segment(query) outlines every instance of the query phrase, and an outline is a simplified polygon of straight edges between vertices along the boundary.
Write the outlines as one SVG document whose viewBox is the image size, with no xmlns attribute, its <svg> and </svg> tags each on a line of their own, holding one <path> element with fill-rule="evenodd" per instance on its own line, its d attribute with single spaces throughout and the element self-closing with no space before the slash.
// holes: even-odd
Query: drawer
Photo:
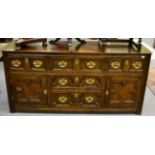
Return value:
<svg viewBox="0 0 155 155">
<path fill-rule="evenodd" d="M 82 93 L 81 95 L 80 93 L 79 106 L 86 107 L 100 107 L 101 101 L 101 97 L 99 93 Z"/>
<path fill-rule="evenodd" d="M 79 87 L 83 88 L 94 89 L 100 89 L 101 88 L 103 84 L 101 84 L 105 81 L 101 78 L 103 77 L 86 76 L 82 76 L 80 79 Z"/>
<path fill-rule="evenodd" d="M 50 80 L 50 87 L 59 88 L 67 88 L 74 87 L 74 77 L 72 76 L 65 76 L 61 75 L 63 76 L 54 76 L 49 78 Z"/>
<path fill-rule="evenodd" d="M 143 60 L 139 59 L 131 59 L 130 62 L 130 71 L 134 71 L 132 72 L 137 71 L 144 71 L 144 65 L 145 67 L 144 63 L 145 63 Z"/>
<path fill-rule="evenodd" d="M 89 76 L 67 76 L 61 75 L 63 76 L 57 76 L 49 77 L 50 82 L 49 86 L 53 88 L 70 88 L 77 87 L 83 89 L 100 89 L 102 85 L 102 81 L 105 81 L 101 78 L 103 77 Z"/>
<path fill-rule="evenodd" d="M 137 58 L 130 58 L 122 59 L 124 58 L 116 59 L 108 60 L 107 63 L 107 69 L 108 71 L 119 72 L 140 72 L 144 71 L 144 68 L 145 64 L 144 66 L 145 61 L 143 59 L 139 58 L 135 57 Z"/>
<path fill-rule="evenodd" d="M 17 70 L 18 72 L 18 70 L 22 71 L 20 70 L 27 71 L 45 71 L 47 69 L 47 65 L 48 63 L 46 57 L 37 56 L 33 57 L 35 56 L 24 55 L 18 56 L 14 55 L 14 56 L 11 55 L 8 59 L 8 68 L 12 70 Z"/>
<path fill-rule="evenodd" d="M 49 96 L 51 96 L 49 102 L 50 105 L 54 107 L 73 107 L 71 108 L 76 107 L 100 107 L 101 99 L 100 93 L 96 92 L 92 93 L 74 92 L 66 92 L 66 94 L 63 90 L 63 93 L 59 92 L 55 92 L 55 91 Z"/>
<path fill-rule="evenodd" d="M 48 63 L 46 58 L 44 57 L 28 57 L 30 58 L 26 58 L 25 61 L 27 64 L 28 68 L 32 71 L 45 71 L 47 69 L 47 65 Z"/>
<path fill-rule="evenodd" d="M 50 98 L 49 105 L 52 105 L 54 107 L 69 107 L 73 105 L 74 103 L 75 105 L 73 96 L 69 93 L 53 92 L 54 93 L 50 94 Z"/>
<path fill-rule="evenodd" d="M 102 72 L 104 70 L 105 66 L 104 61 L 100 59 L 98 60 L 91 59 L 87 60 L 88 59 L 84 60 L 80 60 L 80 65 L 79 63 L 80 67 L 80 70 L 83 71 L 95 71 Z"/>
<path fill-rule="evenodd" d="M 72 71 L 74 68 L 74 60 L 70 59 L 67 59 L 63 58 L 65 59 L 61 59 L 55 58 L 57 59 L 52 58 L 54 59 L 51 59 L 50 63 L 52 64 L 50 65 L 52 70 L 55 71 L 64 71 L 62 70 L 67 71 Z"/>
<path fill-rule="evenodd" d="M 21 70 L 19 71 L 25 70 L 25 59 L 21 57 L 12 57 L 14 58 L 9 58 L 8 61 L 7 66 L 8 64 L 8 69 L 13 70 Z"/>
<path fill-rule="evenodd" d="M 124 64 L 123 59 L 111 59 L 107 61 L 107 70 L 110 71 L 117 71 L 118 72 L 123 71 L 123 68 Z"/>
</svg>

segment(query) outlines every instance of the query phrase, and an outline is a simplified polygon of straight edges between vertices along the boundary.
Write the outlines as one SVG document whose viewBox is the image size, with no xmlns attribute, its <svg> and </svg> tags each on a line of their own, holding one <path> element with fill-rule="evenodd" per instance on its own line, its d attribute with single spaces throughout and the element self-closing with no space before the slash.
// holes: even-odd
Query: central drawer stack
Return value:
<svg viewBox="0 0 155 155">
<path fill-rule="evenodd" d="M 49 100 L 49 104 L 50 104 L 57 107 L 63 106 L 89 108 L 99 108 L 104 105 L 103 104 L 103 96 L 101 92 L 103 92 L 103 86 L 104 80 L 103 80 L 101 75 L 104 70 L 105 65 L 103 59 L 99 59 L 93 60 L 89 58 L 74 58 L 72 55 L 70 59 L 68 56 L 68 58 L 61 56 L 61 58 L 57 57 L 53 57 L 51 61 L 51 67 L 54 75 L 53 76 L 49 78 L 49 91 L 51 94 L 51 96 Z"/>
</svg>

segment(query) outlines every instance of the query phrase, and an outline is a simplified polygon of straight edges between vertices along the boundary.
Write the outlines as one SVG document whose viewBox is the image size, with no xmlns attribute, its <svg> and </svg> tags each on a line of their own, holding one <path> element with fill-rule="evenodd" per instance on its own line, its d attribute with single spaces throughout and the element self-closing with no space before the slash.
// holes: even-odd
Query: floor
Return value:
<svg viewBox="0 0 155 155">
<path fill-rule="evenodd" d="M 16 116 L 22 116 L 29 115 L 27 116 L 39 115 L 55 115 L 57 114 L 53 114 L 47 113 L 49 114 L 39 113 L 10 113 L 9 111 L 9 107 L 7 95 L 6 86 L 5 80 L 4 67 L 2 62 L 0 62 L 0 116 L 7 116 L 11 115 Z M 155 94 L 154 96 L 148 87 L 146 89 L 144 101 L 142 113 L 142 115 L 147 116 L 155 116 Z M 145 38 L 147 39 L 144 39 L 145 45 L 146 46 L 152 50 L 153 54 L 152 53 L 151 63 L 150 67 L 155 67 L 155 50 L 151 48 L 153 40 L 154 39 L 149 38 Z"/>
</svg>

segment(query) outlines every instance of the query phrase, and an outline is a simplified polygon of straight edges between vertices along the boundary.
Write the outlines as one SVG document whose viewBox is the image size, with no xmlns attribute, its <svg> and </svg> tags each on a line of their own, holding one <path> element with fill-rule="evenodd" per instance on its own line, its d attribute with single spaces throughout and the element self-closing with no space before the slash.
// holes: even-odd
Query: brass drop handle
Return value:
<svg viewBox="0 0 155 155">
<path fill-rule="evenodd" d="M 105 93 L 106 96 L 109 96 L 110 93 L 109 90 L 106 90 Z"/>
<path fill-rule="evenodd" d="M 67 101 L 67 97 L 65 96 L 59 96 L 58 99 L 59 102 L 62 103 L 66 103 Z"/>
<path fill-rule="evenodd" d="M 17 59 L 14 60 L 13 59 L 11 63 L 13 67 L 19 67 L 21 65 L 21 61 Z"/>
<path fill-rule="evenodd" d="M 58 64 L 58 66 L 61 68 L 66 68 L 68 64 L 67 61 L 61 60 L 63 61 L 59 61 Z"/>
<path fill-rule="evenodd" d="M 46 94 L 47 96 L 47 90 L 45 88 L 43 92 L 45 96 Z"/>
<path fill-rule="evenodd" d="M 58 83 L 62 86 L 64 86 L 68 83 L 67 79 L 63 78 L 59 79 Z"/>
<path fill-rule="evenodd" d="M 91 85 L 95 83 L 95 79 L 93 78 L 87 78 L 86 81 L 87 84 Z"/>
<path fill-rule="evenodd" d="M 86 95 L 85 100 L 87 103 L 92 103 L 94 101 L 94 97 L 92 96 L 87 96 Z"/>
<path fill-rule="evenodd" d="M 91 69 L 95 68 L 96 64 L 94 61 L 90 61 L 86 63 L 87 67 L 90 69 Z"/>
<path fill-rule="evenodd" d="M 119 69 L 121 65 L 120 62 L 116 61 L 111 63 L 111 67 L 114 69 Z"/>
<path fill-rule="evenodd" d="M 74 93 L 74 98 L 79 98 L 79 94 L 78 93 Z"/>
<path fill-rule="evenodd" d="M 17 91 L 21 92 L 22 90 L 22 88 L 20 87 L 16 87 L 16 91 Z"/>
<path fill-rule="evenodd" d="M 79 83 L 80 79 L 77 75 L 74 79 L 74 84 L 77 86 Z"/>
<path fill-rule="evenodd" d="M 140 69 L 142 67 L 142 63 L 138 61 L 136 62 L 135 62 L 132 64 L 135 69 Z"/>
<path fill-rule="evenodd" d="M 33 66 L 37 68 L 41 67 L 43 63 L 41 60 L 36 60 L 34 61 L 33 62 Z"/>
</svg>

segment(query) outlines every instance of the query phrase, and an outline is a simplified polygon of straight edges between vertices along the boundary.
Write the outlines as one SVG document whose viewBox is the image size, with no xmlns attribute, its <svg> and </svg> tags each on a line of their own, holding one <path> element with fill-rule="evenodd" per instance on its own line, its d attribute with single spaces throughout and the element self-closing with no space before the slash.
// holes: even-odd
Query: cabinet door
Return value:
<svg viewBox="0 0 155 155">
<path fill-rule="evenodd" d="M 107 91 L 105 93 L 107 101 L 107 106 L 111 108 L 136 108 L 139 102 L 140 98 L 140 89 L 141 91 L 140 84 L 141 86 L 141 81 L 140 77 L 119 77 L 115 76 L 117 77 L 109 77 L 107 85 Z"/>
<path fill-rule="evenodd" d="M 23 76 L 22 74 L 22 76 L 18 74 L 11 74 L 9 78 L 10 79 L 9 82 L 10 91 L 9 93 L 11 101 L 12 102 L 15 104 L 30 104 L 28 105 L 35 104 L 46 104 L 46 89 L 45 91 L 46 83 L 46 78 L 42 76 L 33 76 L 29 75 Z"/>
</svg>

